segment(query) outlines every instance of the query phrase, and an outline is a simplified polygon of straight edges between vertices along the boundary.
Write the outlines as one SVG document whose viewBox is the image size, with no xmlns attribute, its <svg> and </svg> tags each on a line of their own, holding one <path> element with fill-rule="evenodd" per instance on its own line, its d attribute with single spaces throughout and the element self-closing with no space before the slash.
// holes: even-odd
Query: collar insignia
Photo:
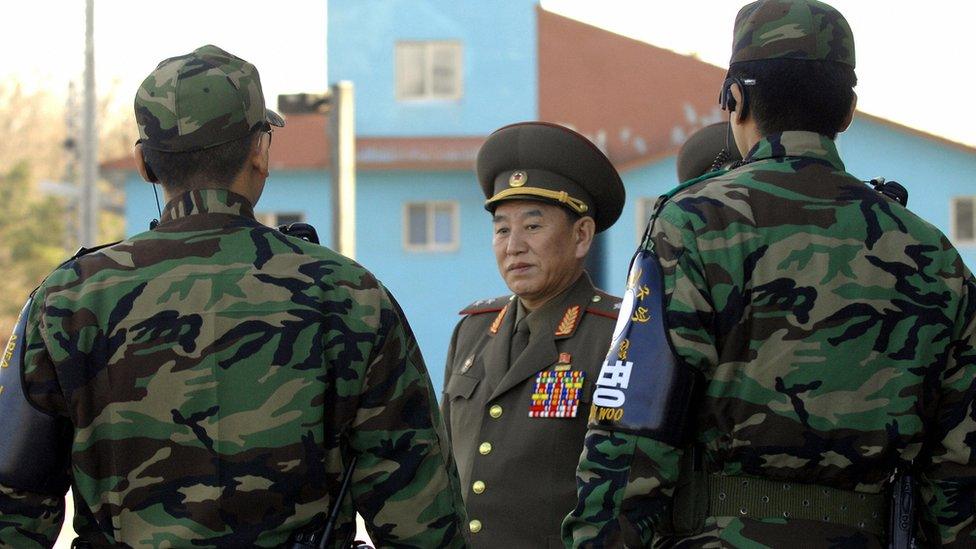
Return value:
<svg viewBox="0 0 976 549">
<path fill-rule="evenodd" d="M 555 336 L 564 336 L 572 334 L 576 327 L 579 318 L 580 306 L 575 304 L 567 309 L 555 332 Z"/>
<path fill-rule="evenodd" d="M 504 308 L 501 309 L 496 317 L 492 323 L 489 330 L 492 335 L 497 334 L 501 324 L 511 304 L 507 304 Z"/>
</svg>

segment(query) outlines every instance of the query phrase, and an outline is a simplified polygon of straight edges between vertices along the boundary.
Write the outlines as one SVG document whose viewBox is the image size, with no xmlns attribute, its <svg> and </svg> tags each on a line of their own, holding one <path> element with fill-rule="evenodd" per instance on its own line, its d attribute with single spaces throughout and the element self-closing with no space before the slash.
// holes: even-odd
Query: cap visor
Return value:
<svg viewBox="0 0 976 549">
<path fill-rule="evenodd" d="M 284 127 L 285 123 L 284 119 L 277 113 L 269 109 L 266 109 L 266 121 L 270 124 L 277 127 Z"/>
</svg>

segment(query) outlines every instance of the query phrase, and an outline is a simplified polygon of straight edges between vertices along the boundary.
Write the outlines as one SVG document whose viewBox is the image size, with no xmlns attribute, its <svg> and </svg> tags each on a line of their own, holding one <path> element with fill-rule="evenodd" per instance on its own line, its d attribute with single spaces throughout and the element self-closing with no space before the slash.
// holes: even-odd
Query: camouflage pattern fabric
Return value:
<svg viewBox="0 0 976 549">
<path fill-rule="evenodd" d="M 206 45 L 186 55 L 166 59 L 144 80 L 136 94 L 134 105 L 141 143 L 146 147 L 158 150 L 174 152 L 198 150 L 242 138 L 260 124 L 265 123 L 281 127 L 285 123 L 278 114 L 266 109 L 259 74 L 255 66 L 213 45 Z"/>
<path fill-rule="evenodd" d="M 807 60 L 833 61 L 855 67 L 855 54 L 853 34 L 849 25 L 841 13 L 827 4 L 813 0 L 761 0 L 747 5 L 740 9 L 734 25 L 731 64 L 743 61 L 784 58 Z"/>
<path fill-rule="evenodd" d="M 371 539 L 385 547 L 463 547 L 466 521 L 456 472 L 430 381 L 412 332 L 398 307 L 383 286 L 364 268 L 330 250 L 259 225 L 245 198 L 220 189 L 188 192 L 168 204 L 158 228 L 70 262 L 53 273 L 38 290 L 29 318 L 25 378 L 29 396 L 40 409 L 69 418 L 73 425 L 71 477 L 76 509 L 75 530 L 96 545 L 114 543 L 127 546 L 278 547 L 297 529 L 322 523 L 339 487 L 344 459 L 358 456 L 350 493 L 343 503 L 337 537 L 351 532 L 354 509 L 364 516 Z M 50 546 L 63 518 L 63 499 L 0 487 L 0 544 L 18 547 Z"/>
<path fill-rule="evenodd" d="M 951 244 L 938 230 L 845 172 L 831 139 L 806 131 L 770 135 L 751 150 L 743 167 L 688 186 L 663 205 L 654 222 L 651 243 L 663 266 L 668 335 L 680 360 L 704 373 L 707 380 L 692 437 L 702 453 L 705 472 L 821 485 L 867 493 L 882 493 L 895 469 L 914 463 L 920 495 L 920 526 L 927 545 L 973 546 L 976 542 L 976 283 Z M 683 449 L 645 437 L 590 428 L 577 473 L 580 501 L 563 525 L 564 542 L 577 547 L 617 546 L 630 535 L 634 544 L 688 547 L 877 547 L 885 541 L 852 527 L 777 518 L 708 517 L 700 534 L 682 539 L 654 536 L 666 523 Z M 633 530 L 617 528 L 617 516 L 624 517 Z"/>
</svg>

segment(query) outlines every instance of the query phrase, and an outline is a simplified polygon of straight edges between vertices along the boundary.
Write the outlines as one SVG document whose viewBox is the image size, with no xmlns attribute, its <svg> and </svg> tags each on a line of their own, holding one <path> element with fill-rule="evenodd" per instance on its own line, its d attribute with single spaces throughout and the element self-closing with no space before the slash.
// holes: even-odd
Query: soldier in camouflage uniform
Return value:
<svg viewBox="0 0 976 549">
<path fill-rule="evenodd" d="M 830 6 L 811 0 L 766 0 L 746 5 L 736 18 L 731 66 L 722 94 L 743 159 L 742 167 L 689 182 L 662 199 L 634 264 L 655 275 L 633 268 L 620 319 L 640 305 L 659 311 L 660 346 L 643 351 L 659 360 L 643 361 L 632 353 L 643 341 L 629 336 L 658 333 L 626 321 L 619 326 L 594 397 L 594 411 L 578 470 L 579 502 L 562 526 L 565 543 L 578 547 L 661 546 L 698 547 L 879 547 L 903 531 L 887 525 L 890 502 L 885 496 L 898 473 L 915 475 L 916 535 L 923 546 L 976 546 L 976 347 L 976 283 L 949 240 L 934 227 L 846 172 L 833 140 L 851 121 L 855 106 L 853 36 L 844 18 Z"/>
<path fill-rule="evenodd" d="M 34 456 L 0 457 L 0 543 L 16 547 L 51 546 L 63 519 L 65 491 L 71 486 L 75 502 L 75 531 L 91 546 L 279 547 L 296 531 L 320 528 L 331 505 L 342 505 L 336 540 L 352 534 L 356 510 L 364 517 L 371 538 L 380 545 L 406 547 L 463 547 L 466 522 L 456 473 L 431 384 L 413 334 L 390 293 L 366 269 L 332 251 L 259 224 L 252 213 L 267 176 L 271 126 L 283 126 L 280 116 L 266 109 L 257 70 L 249 63 L 210 45 L 188 54 L 165 60 L 143 81 L 134 103 L 141 137 L 135 157 L 143 177 L 162 182 L 168 201 L 157 228 L 66 262 L 43 282 L 26 311 L 25 333 L 11 341 L 12 358 L 23 352 L 22 363 L 4 364 L 2 381 L 9 387 L 23 367 L 23 391 L 0 391 L 0 414 L 5 414 L 25 399 L 54 423 L 62 437 L 44 442 L 51 453 L 60 448 L 71 459 L 48 471 L 35 471 Z M 349 498 L 336 502 L 345 463 L 356 458 Z"/>
</svg>

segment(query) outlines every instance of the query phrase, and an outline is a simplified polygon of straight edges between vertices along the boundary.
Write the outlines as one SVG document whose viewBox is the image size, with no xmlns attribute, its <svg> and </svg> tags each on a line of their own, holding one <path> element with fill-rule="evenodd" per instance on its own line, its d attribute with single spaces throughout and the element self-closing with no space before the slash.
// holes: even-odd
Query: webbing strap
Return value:
<svg viewBox="0 0 976 549">
<path fill-rule="evenodd" d="M 839 489 L 818 485 L 778 482 L 757 477 L 709 475 L 709 517 L 745 517 L 754 519 L 781 518 L 818 521 L 860 529 L 879 536 L 885 536 L 887 516 L 887 501 L 883 494 L 871 494 Z"/>
</svg>

